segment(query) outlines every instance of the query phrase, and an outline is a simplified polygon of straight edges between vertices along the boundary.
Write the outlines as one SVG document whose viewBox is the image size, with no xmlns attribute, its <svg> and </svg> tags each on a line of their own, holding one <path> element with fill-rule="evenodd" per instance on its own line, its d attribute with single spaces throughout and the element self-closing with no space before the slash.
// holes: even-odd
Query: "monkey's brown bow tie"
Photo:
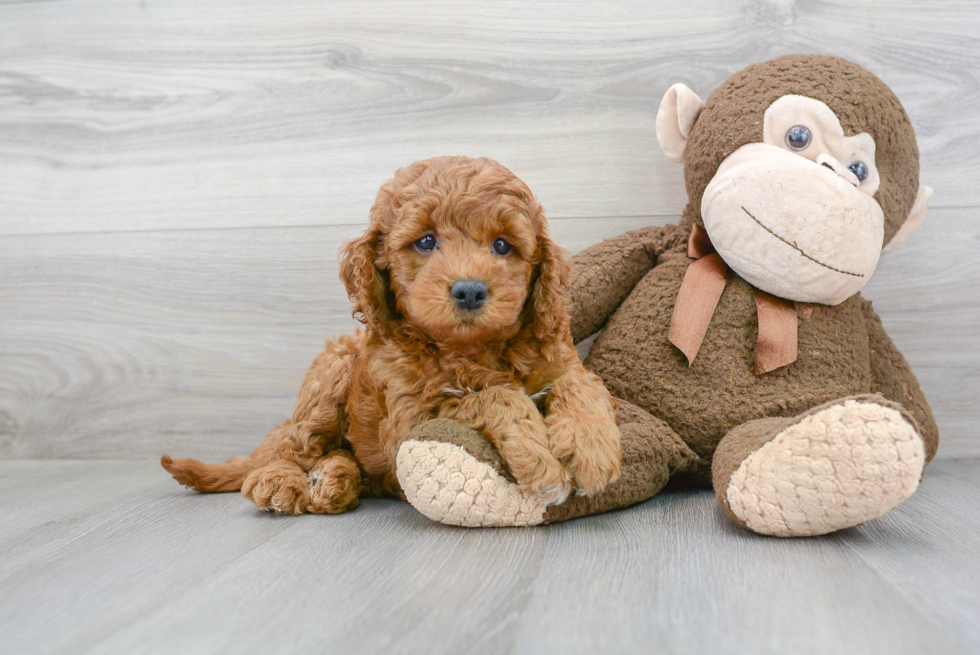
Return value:
<svg viewBox="0 0 980 655">
<path fill-rule="evenodd" d="M 730 275 L 730 269 L 714 249 L 702 225 L 694 224 L 688 243 L 688 256 L 694 259 L 688 266 L 676 299 L 668 339 L 684 353 L 691 365 L 697 355 Z M 761 375 L 794 362 L 798 355 L 798 321 L 794 302 L 775 297 L 758 289 L 754 289 L 758 318 L 758 336 L 755 361 L 755 375 Z"/>
</svg>

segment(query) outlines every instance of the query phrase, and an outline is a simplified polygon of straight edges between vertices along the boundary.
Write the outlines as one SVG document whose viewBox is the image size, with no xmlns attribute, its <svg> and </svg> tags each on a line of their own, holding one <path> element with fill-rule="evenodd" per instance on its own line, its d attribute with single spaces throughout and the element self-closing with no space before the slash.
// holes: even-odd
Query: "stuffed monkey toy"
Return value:
<svg viewBox="0 0 980 655">
<path fill-rule="evenodd" d="M 434 421 L 418 427 L 400 446 L 397 475 L 412 505 L 435 520 L 464 525 L 530 525 L 583 516 L 639 502 L 659 492 L 669 480 L 712 487 L 725 514 L 737 524 L 761 535 L 813 536 L 855 526 L 886 513 L 913 493 L 938 445 L 938 428 L 914 375 L 860 291 L 874 271 L 880 255 L 906 240 L 923 218 L 932 189 L 919 185 L 918 149 L 910 120 L 893 92 L 875 76 L 853 63 L 835 57 L 790 55 L 753 65 L 727 79 L 705 102 L 681 83 L 666 92 L 657 115 L 657 138 L 667 158 L 683 164 L 688 200 L 680 224 L 637 230 L 590 247 L 573 258 L 575 273 L 566 295 L 576 342 L 600 331 L 585 362 L 618 398 L 624 458 L 621 479 L 594 496 L 574 495 L 562 505 L 543 508 L 512 482 L 487 441 L 452 421 Z"/>
</svg>

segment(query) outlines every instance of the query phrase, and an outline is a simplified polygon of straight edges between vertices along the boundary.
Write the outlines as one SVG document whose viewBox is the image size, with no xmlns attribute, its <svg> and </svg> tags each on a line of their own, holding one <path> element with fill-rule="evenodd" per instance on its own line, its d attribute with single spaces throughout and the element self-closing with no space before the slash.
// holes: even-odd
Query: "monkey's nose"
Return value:
<svg viewBox="0 0 980 655">
<path fill-rule="evenodd" d="M 460 308 L 470 311 L 477 309 L 484 303 L 488 295 L 487 287 L 484 282 L 477 280 L 456 280 L 451 287 L 451 293 Z"/>
<path fill-rule="evenodd" d="M 856 187 L 860 186 L 860 181 L 856 175 L 832 156 L 825 154 L 819 154 L 816 159 L 816 163 L 829 169 L 834 172 L 848 182 Z"/>
</svg>

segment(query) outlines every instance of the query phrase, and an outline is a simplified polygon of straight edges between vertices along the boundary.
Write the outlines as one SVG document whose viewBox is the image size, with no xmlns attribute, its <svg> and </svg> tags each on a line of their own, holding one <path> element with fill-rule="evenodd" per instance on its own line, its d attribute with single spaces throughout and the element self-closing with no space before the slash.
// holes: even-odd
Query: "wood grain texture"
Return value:
<svg viewBox="0 0 980 655">
<path fill-rule="evenodd" d="M 325 338 L 355 328 L 335 272 L 337 246 L 360 231 L 377 188 L 396 168 L 420 157 L 450 153 L 486 154 L 500 159 L 528 182 L 547 208 L 557 240 L 573 251 L 632 228 L 675 220 L 685 201 L 681 169 L 660 154 L 652 124 L 663 89 L 681 80 L 705 95 L 727 76 L 751 62 L 793 51 L 844 55 L 873 70 L 900 95 L 919 133 L 923 179 L 937 190 L 925 226 L 899 252 L 885 259 L 866 292 L 916 371 L 939 419 L 942 457 L 980 454 L 980 372 L 978 268 L 980 192 L 980 5 L 962 0 L 927 5 L 915 0 L 804 2 L 776 0 L 598 3 L 445 2 L 432 0 L 343 2 L 216 0 L 204 4 L 187 0 L 54 0 L 46 2 L 0 2 L 0 457 L 147 458 L 163 451 L 217 460 L 249 449 L 290 411 L 303 372 Z"/>
<path fill-rule="evenodd" d="M 356 226 L 19 236 L 0 237 L 0 304 L 7 312 L 0 321 L 0 457 L 154 458 L 163 452 L 219 460 L 251 450 L 269 430 L 290 415 L 301 377 L 327 337 L 355 329 L 348 300 L 337 277 L 336 251 L 340 244 L 360 231 Z M 980 346 L 971 327 L 979 316 L 980 241 L 970 236 L 975 224 L 973 210 L 935 209 L 921 229 L 902 249 L 884 258 L 867 292 L 894 339 L 910 361 L 934 409 L 941 429 L 940 457 L 980 454 L 976 428 Z M 573 249 L 645 224 L 645 219 L 570 219 L 553 224 L 555 239 Z"/>
<path fill-rule="evenodd" d="M 624 511 L 539 528 L 470 530 L 432 524 L 404 502 L 367 500 L 356 512 L 338 516 L 281 517 L 260 513 L 237 494 L 201 495 L 182 490 L 151 462 L 0 461 L 0 476 L 59 473 L 35 485 L 35 494 L 64 497 L 64 503 L 44 502 L 44 514 L 37 517 L 23 493 L 0 481 L 3 518 L 14 525 L 0 544 L 0 651 L 7 655 L 61 653 L 348 653 L 352 652 L 447 653 L 776 653 L 961 654 L 980 649 L 980 562 L 975 555 L 980 544 L 980 459 L 934 463 L 917 493 L 893 512 L 864 526 L 823 538 L 782 540 L 755 536 L 728 523 L 709 492 L 673 492 Z"/>
<path fill-rule="evenodd" d="M 326 338 L 356 329 L 346 294 L 338 278 L 336 253 L 342 243 L 362 232 L 360 226 L 339 226 L 0 237 L 0 448 L 0 457 L 154 457 L 167 450 L 174 454 L 223 459 L 256 446 L 268 430 L 290 416 L 301 377 Z M 552 226 L 557 241 L 577 250 L 596 240 L 647 224 L 646 218 L 605 220 L 571 219 Z"/>
<path fill-rule="evenodd" d="M 193 0 L 60 0 L 0 4 L 0 234 L 363 223 L 376 187 L 397 168 L 421 157 L 457 153 L 489 155 L 511 167 L 535 189 L 553 217 L 662 216 L 679 213 L 685 201 L 679 170 L 659 152 L 653 128 L 660 97 L 672 82 L 683 81 L 705 96 L 727 76 L 753 62 L 795 51 L 845 56 L 877 73 L 902 99 L 919 133 L 923 179 L 936 188 L 933 206 L 956 207 L 980 205 L 976 184 L 980 163 L 980 12 L 971 0 L 934 4 L 911 0 L 807 2 L 772 0 L 602 3 L 432 0 L 349 2 L 218 0 L 203 5 Z"/>
</svg>

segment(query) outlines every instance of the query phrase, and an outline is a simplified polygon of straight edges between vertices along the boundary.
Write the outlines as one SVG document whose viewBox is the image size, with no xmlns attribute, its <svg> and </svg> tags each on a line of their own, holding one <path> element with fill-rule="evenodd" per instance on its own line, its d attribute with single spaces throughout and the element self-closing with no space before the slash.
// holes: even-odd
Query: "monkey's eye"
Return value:
<svg viewBox="0 0 980 655">
<path fill-rule="evenodd" d="M 855 174 L 859 181 L 859 182 L 863 182 L 867 178 L 868 174 L 868 169 L 864 162 L 856 161 L 848 165 L 848 169 Z"/>
<path fill-rule="evenodd" d="M 429 234 L 422 237 L 415 241 L 414 244 L 417 250 L 424 253 L 430 252 L 436 247 L 436 239 L 434 235 Z"/>
<path fill-rule="evenodd" d="M 513 249 L 512 245 L 502 238 L 497 237 L 492 244 L 492 248 L 495 253 L 499 255 L 504 256 L 510 253 Z"/>
<path fill-rule="evenodd" d="M 791 149 L 799 151 L 806 149 L 810 144 L 812 140 L 812 136 L 811 131 L 806 127 L 801 125 L 797 125 L 790 128 L 786 135 L 786 143 Z"/>
</svg>

